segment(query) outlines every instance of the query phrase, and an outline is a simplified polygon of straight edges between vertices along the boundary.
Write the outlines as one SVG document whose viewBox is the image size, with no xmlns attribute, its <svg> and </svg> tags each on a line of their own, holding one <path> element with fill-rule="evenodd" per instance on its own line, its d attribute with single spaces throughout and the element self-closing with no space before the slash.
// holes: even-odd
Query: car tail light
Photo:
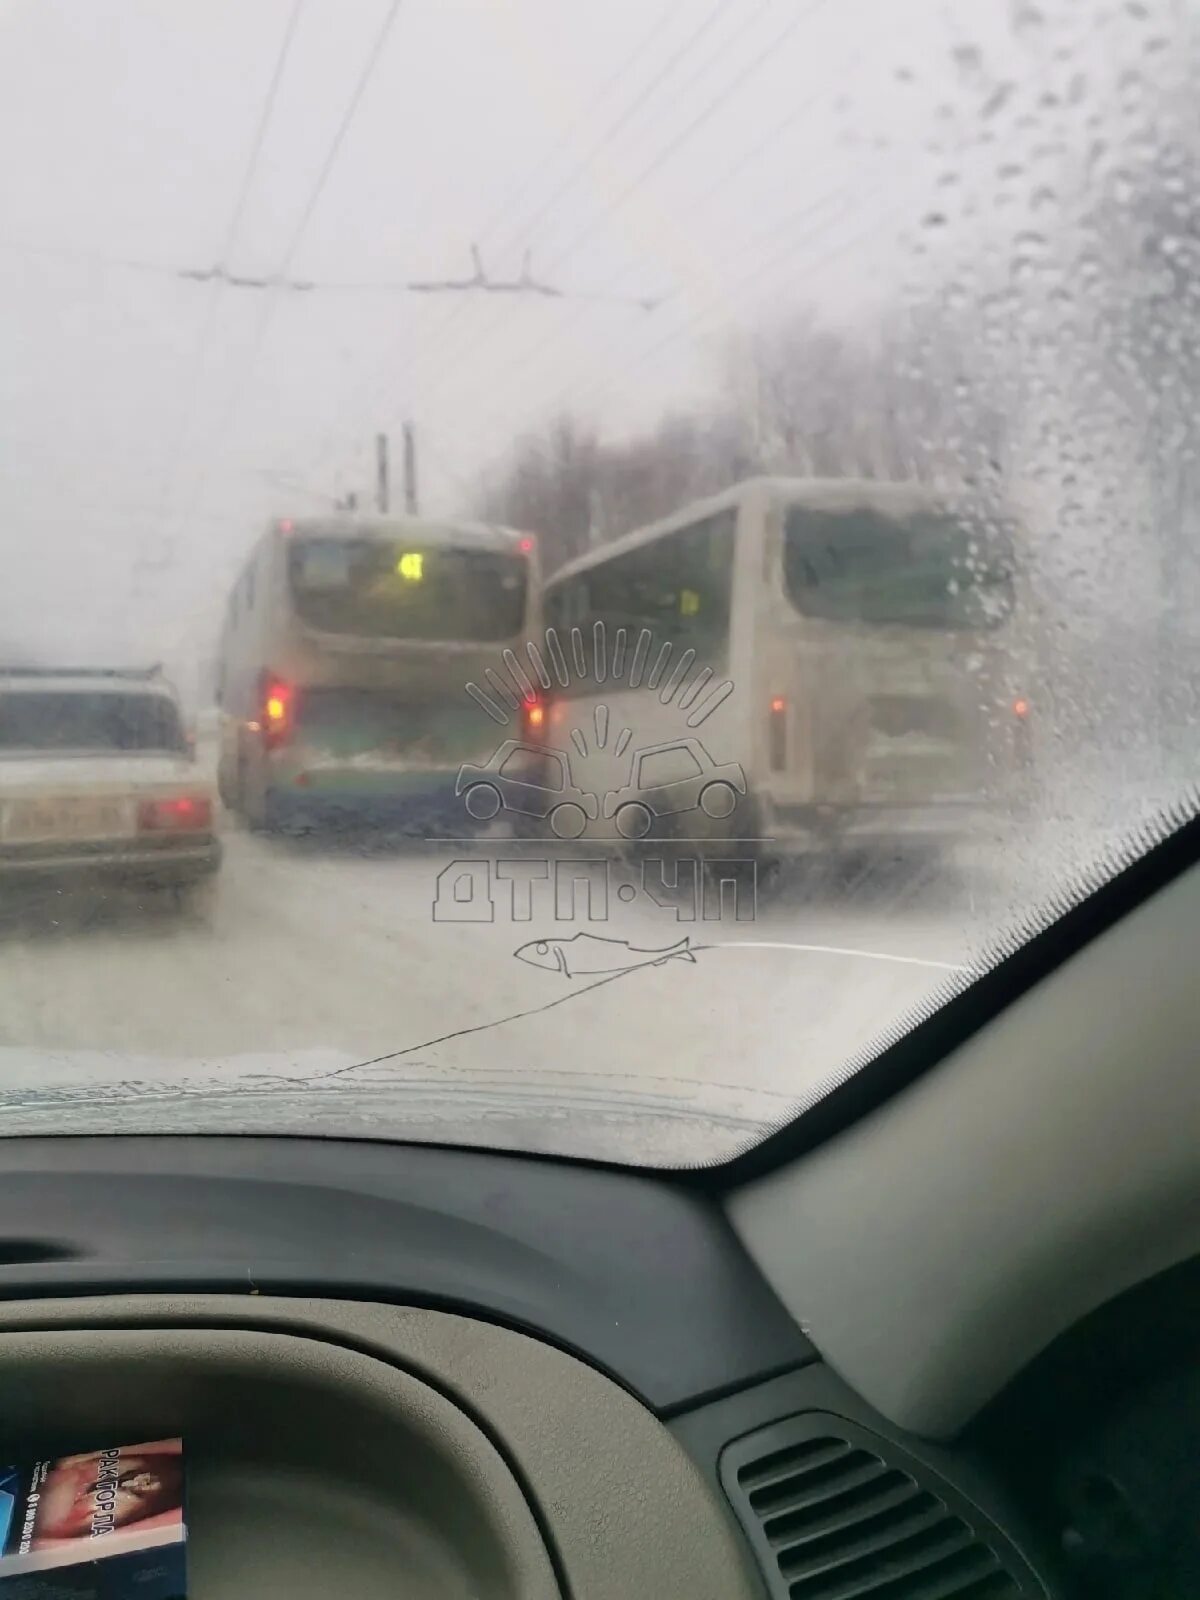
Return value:
<svg viewBox="0 0 1200 1600">
<path fill-rule="evenodd" d="M 1016 758 L 1019 764 L 1027 766 L 1032 762 L 1032 736 L 1030 720 L 1030 702 L 1025 697 L 1017 697 L 1012 702 L 1011 709 L 1015 719 L 1014 742 Z"/>
<path fill-rule="evenodd" d="M 779 695 L 770 700 L 768 728 L 769 765 L 772 771 L 783 771 L 786 766 L 787 728 L 786 719 L 787 708 L 785 699 Z"/>
<path fill-rule="evenodd" d="M 212 825 L 212 803 L 207 797 L 180 796 L 172 798 L 142 801 L 138 808 L 138 829 L 143 832 L 208 831 Z"/>
<path fill-rule="evenodd" d="M 260 721 L 265 740 L 270 749 L 283 743 L 291 731 L 294 709 L 294 692 L 291 686 L 279 680 L 269 680 L 264 691 Z"/>
</svg>

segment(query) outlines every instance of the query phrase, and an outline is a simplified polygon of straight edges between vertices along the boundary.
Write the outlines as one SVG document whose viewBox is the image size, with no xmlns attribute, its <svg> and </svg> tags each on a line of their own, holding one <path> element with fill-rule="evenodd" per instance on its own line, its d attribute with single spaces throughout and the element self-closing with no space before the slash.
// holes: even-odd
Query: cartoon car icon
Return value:
<svg viewBox="0 0 1200 1600">
<path fill-rule="evenodd" d="M 605 795 L 603 817 L 614 818 L 617 831 L 623 838 L 636 839 L 646 836 L 655 819 L 700 808 L 709 818 L 722 819 L 732 815 L 738 796 L 746 794 L 746 780 L 740 763 L 716 764 L 698 739 L 684 738 L 634 751 L 628 784 Z"/>
<path fill-rule="evenodd" d="M 495 817 L 501 808 L 549 821 L 555 836 L 566 839 L 579 838 L 590 819 L 596 820 L 599 809 L 597 796 L 574 786 L 568 756 L 558 749 L 506 739 L 485 764 L 463 763 L 455 783 L 455 795 L 462 795 L 469 815 L 481 822 Z"/>
</svg>

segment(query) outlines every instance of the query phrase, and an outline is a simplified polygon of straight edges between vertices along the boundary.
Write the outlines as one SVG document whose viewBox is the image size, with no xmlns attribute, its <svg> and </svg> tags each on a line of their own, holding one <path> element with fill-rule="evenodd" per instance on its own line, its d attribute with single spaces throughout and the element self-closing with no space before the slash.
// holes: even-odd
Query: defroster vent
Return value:
<svg viewBox="0 0 1200 1600">
<path fill-rule="evenodd" d="M 758 1555 L 771 1595 L 796 1600 L 1015 1600 L 1045 1593 L 1024 1563 L 980 1513 L 932 1473 L 885 1440 L 837 1417 L 807 1412 L 772 1425 L 726 1447 L 721 1458 L 722 1483 Z"/>
</svg>

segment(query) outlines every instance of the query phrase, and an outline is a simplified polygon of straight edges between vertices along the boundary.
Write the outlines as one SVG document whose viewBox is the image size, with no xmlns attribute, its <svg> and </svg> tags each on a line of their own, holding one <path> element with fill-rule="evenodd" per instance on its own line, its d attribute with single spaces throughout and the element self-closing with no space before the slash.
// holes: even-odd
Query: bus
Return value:
<svg viewBox="0 0 1200 1600">
<path fill-rule="evenodd" d="M 536 623 L 539 587 L 537 545 L 532 536 L 493 525 L 343 514 L 309 519 L 278 518 L 255 544 L 228 598 L 215 672 L 220 719 L 218 782 L 222 801 L 254 828 L 318 828 L 359 821 L 418 830 L 458 811 L 454 788 L 462 763 L 486 758 L 493 742 L 463 686 L 505 651 L 523 641 Z"/>
<path fill-rule="evenodd" d="M 542 716 L 548 746 L 606 751 L 607 770 L 590 769 L 606 823 L 616 839 L 681 839 L 703 853 L 766 858 L 834 849 L 935 853 L 970 833 L 1018 794 L 1028 768 L 1030 703 L 1015 632 L 1017 557 L 1012 526 L 973 512 L 969 505 L 911 483 L 770 478 L 746 482 L 574 560 L 548 580 L 542 601 L 547 632 L 569 669 L 546 692 Z"/>
</svg>

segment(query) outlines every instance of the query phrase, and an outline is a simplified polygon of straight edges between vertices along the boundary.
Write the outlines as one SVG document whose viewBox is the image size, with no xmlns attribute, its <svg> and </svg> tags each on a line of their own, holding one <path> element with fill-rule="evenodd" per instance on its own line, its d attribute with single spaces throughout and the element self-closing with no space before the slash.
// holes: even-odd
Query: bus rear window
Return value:
<svg viewBox="0 0 1200 1600">
<path fill-rule="evenodd" d="M 100 691 L 90 692 L 19 690 L 0 694 L 0 753 L 31 751 L 83 751 L 106 752 L 158 751 L 181 753 L 187 748 L 178 713 L 173 703 L 163 696 Z"/>
<path fill-rule="evenodd" d="M 981 629 L 997 626 L 1013 608 L 1011 548 L 993 529 L 974 531 L 949 516 L 931 514 L 898 520 L 864 509 L 848 512 L 823 512 L 794 507 L 786 513 L 783 564 L 785 592 L 793 607 L 806 616 L 835 621 L 948 629 Z"/>
<path fill-rule="evenodd" d="M 296 705 L 296 730 L 304 745 L 345 760 L 368 754 L 403 757 L 410 760 L 432 759 L 463 760 L 477 751 L 479 739 L 478 712 L 463 693 L 444 698 L 347 689 L 307 688 L 298 693 Z"/>
<path fill-rule="evenodd" d="M 500 552 L 436 546 L 396 545 L 374 541 L 297 540 L 290 550 L 290 581 L 296 612 L 304 623 L 323 631 L 353 636 L 423 641 L 489 642 L 508 641 L 521 633 L 525 623 L 529 566 L 523 557 Z"/>
</svg>

